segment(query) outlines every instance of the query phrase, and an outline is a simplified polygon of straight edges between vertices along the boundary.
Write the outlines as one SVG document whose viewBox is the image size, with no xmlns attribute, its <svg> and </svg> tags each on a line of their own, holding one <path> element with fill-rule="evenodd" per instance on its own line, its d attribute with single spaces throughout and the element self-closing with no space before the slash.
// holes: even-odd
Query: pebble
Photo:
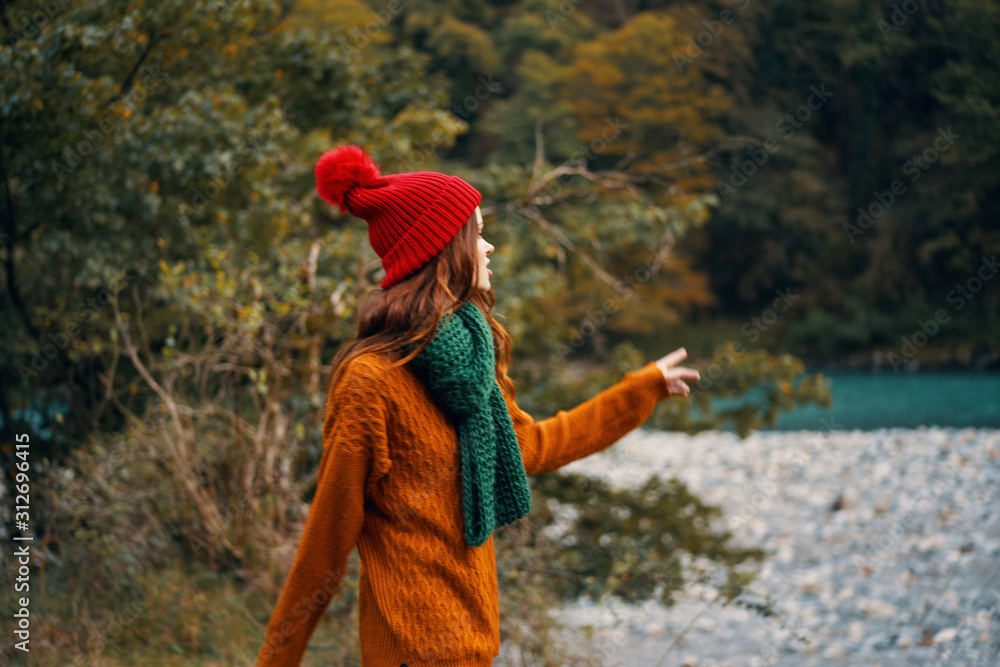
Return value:
<svg viewBox="0 0 1000 667">
<path fill-rule="evenodd" d="M 736 544 L 761 547 L 771 552 L 745 597 L 760 602 L 770 597 L 779 618 L 764 618 L 742 607 L 713 603 L 711 587 L 690 587 L 670 610 L 652 601 L 635 606 L 611 600 L 599 605 L 582 598 L 554 613 L 570 625 L 624 629 L 625 634 L 606 655 L 609 666 L 696 664 L 700 667 L 859 665 L 938 665 L 982 667 L 1000 665 L 1000 456 L 1000 429 L 922 427 L 917 429 L 759 432 L 742 441 L 733 433 L 710 431 L 695 436 L 638 429 L 604 451 L 569 464 L 561 470 L 600 478 L 615 488 L 637 488 L 652 474 L 680 479 L 706 503 L 720 506 L 725 513 L 716 528 L 730 531 Z M 664 653 L 683 631 L 683 637 L 665 658 Z"/>
<path fill-rule="evenodd" d="M 957 628 L 947 628 L 940 631 L 933 636 L 932 643 L 936 645 L 949 642 L 957 635 Z"/>
</svg>

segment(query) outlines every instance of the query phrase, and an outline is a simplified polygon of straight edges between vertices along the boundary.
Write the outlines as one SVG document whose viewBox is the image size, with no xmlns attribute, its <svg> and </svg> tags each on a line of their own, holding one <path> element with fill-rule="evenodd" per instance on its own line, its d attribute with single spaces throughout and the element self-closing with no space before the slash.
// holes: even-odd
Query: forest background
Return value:
<svg viewBox="0 0 1000 667">
<path fill-rule="evenodd" d="M 363 222 L 332 210 L 316 196 L 312 168 L 321 152 L 349 142 L 364 146 L 387 173 L 427 169 L 460 175 L 481 190 L 499 312 L 511 335 L 519 404 L 539 420 L 576 405 L 638 366 L 682 345 L 704 378 L 688 400 L 661 403 L 648 425 L 691 432 L 730 426 L 745 435 L 804 403 L 830 404 L 824 368 L 995 368 L 1000 354 L 1000 293 L 995 290 L 1000 133 L 1000 4 L 975 0 L 811 3 L 800 0 L 412 2 L 310 1 L 137 2 L 48 0 L 0 3 L 0 203 L 4 293 L 0 393 L 5 530 L 11 533 L 16 464 L 30 456 L 38 656 L 151 664 L 234 664 L 251 660 L 293 554 L 316 477 L 329 359 L 352 332 L 356 300 L 382 277 Z M 716 514 L 673 479 L 650 495 L 617 493 L 589 480 L 552 473 L 532 479 L 536 513 L 498 542 L 505 644 L 518 645 L 526 664 L 567 664 L 545 609 L 581 594 L 663 600 L 710 570 L 719 570 L 736 603 L 763 553 L 734 546 L 709 520 Z M 356 592 L 349 576 L 313 642 L 320 662 L 356 665 Z M 571 527 L 573 549 L 547 536 L 561 503 L 582 511 Z M 15 571 L 4 553 L 5 593 Z M 31 453 L 14 442 L 29 433 Z M 747 398 L 721 409 L 719 399 Z"/>
</svg>

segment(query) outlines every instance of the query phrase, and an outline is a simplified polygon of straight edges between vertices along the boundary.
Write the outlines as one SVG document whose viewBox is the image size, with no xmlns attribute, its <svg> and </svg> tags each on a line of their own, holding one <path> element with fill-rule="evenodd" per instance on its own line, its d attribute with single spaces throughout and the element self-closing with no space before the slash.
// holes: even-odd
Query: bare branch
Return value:
<svg viewBox="0 0 1000 667">
<path fill-rule="evenodd" d="M 672 162 L 660 164 L 653 168 L 654 172 L 672 171 L 691 164 L 703 163 L 716 154 L 745 147 L 750 145 L 763 146 L 764 142 L 753 137 L 739 135 L 733 136 L 724 141 L 717 146 L 701 154 Z"/>
<path fill-rule="evenodd" d="M 168 32 L 156 32 L 150 31 L 150 35 L 148 43 L 144 51 L 139 57 L 131 70 L 119 86 L 119 93 L 108 101 L 107 105 L 113 104 L 126 94 L 137 72 L 153 49 L 157 44 L 168 36 Z"/>
<path fill-rule="evenodd" d="M 544 122 L 541 118 L 536 121 L 534 134 L 535 138 L 535 156 L 532 175 L 532 183 L 536 182 L 540 175 L 544 165 L 544 139 L 543 130 Z"/>
<path fill-rule="evenodd" d="M 612 276 L 595 260 L 581 248 L 574 243 L 556 226 L 549 222 L 535 207 L 521 207 L 518 211 L 534 221 L 566 248 L 581 258 L 594 272 L 601 280 L 614 287 L 619 281 Z"/>
</svg>

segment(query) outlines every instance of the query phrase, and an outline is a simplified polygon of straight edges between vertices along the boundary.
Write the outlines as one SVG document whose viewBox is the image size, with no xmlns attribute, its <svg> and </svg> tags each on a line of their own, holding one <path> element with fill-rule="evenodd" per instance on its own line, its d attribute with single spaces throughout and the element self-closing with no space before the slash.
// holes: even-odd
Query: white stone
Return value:
<svg viewBox="0 0 1000 667">
<path fill-rule="evenodd" d="M 877 617 L 882 617 L 891 616 L 895 614 L 897 610 L 893 605 L 877 599 L 869 601 L 866 607 L 866 612 L 868 616 Z"/>
<path fill-rule="evenodd" d="M 704 632 L 712 632 L 717 626 L 718 624 L 714 619 L 704 616 L 699 618 L 694 622 L 693 627 L 698 630 Z"/>
<path fill-rule="evenodd" d="M 705 667 L 743 666 L 768 647 L 800 654 L 788 663 L 814 667 L 824 664 L 897 665 L 934 651 L 920 645 L 923 628 L 917 624 L 929 607 L 939 624 L 942 616 L 950 626 L 935 634 L 934 641 L 956 648 L 955 666 L 977 651 L 989 651 L 990 631 L 973 620 L 986 576 L 992 576 L 1000 559 L 1000 514 L 988 510 L 995 504 L 994 490 L 1000 483 L 1000 457 L 988 458 L 989 451 L 1000 451 L 1000 430 L 923 428 L 787 433 L 763 432 L 744 442 L 731 433 L 707 432 L 695 436 L 635 430 L 614 447 L 629 454 L 613 473 L 603 452 L 565 466 L 564 471 L 623 480 L 619 488 L 641 484 L 651 475 L 676 476 L 705 501 L 723 508 L 719 526 L 734 533 L 733 544 L 772 550 L 746 599 L 760 602 L 769 595 L 786 626 L 811 639 L 809 646 L 794 640 L 780 644 L 787 633 L 775 618 L 763 618 L 744 607 L 713 605 L 684 638 L 683 654 L 695 655 Z M 658 612 L 629 625 L 610 665 L 653 665 L 662 657 L 664 637 L 671 638 L 703 609 L 714 592 L 701 589 L 704 599 L 683 598 L 675 608 Z M 744 522 L 728 523 L 775 470 L 792 471 Z M 562 616 L 598 628 L 625 624 L 618 605 L 607 604 L 599 614 Z M 866 553 L 865 542 L 889 534 L 894 540 L 867 574 L 851 560 Z M 957 477 L 939 455 L 946 446 L 952 461 L 958 454 L 968 460 Z M 831 501 L 844 490 L 849 508 L 829 513 Z M 910 521 L 898 538 L 889 532 L 909 511 Z M 794 466 L 788 463 L 793 453 L 805 453 Z M 959 546 L 972 543 L 972 550 L 960 554 Z M 950 506 L 948 523 L 938 518 Z M 948 630 L 953 630 L 952 644 L 947 644 Z"/>
<path fill-rule="evenodd" d="M 936 646 L 942 643 L 950 642 L 957 634 L 957 629 L 953 627 L 951 628 L 946 628 L 941 630 L 934 635 L 931 642 Z"/>
<path fill-rule="evenodd" d="M 837 642 L 830 645 L 823 653 L 823 657 L 829 659 L 838 659 L 842 658 L 846 655 L 846 651 L 844 647 L 841 643 Z"/>
<path fill-rule="evenodd" d="M 850 624 L 848 632 L 848 639 L 853 643 L 858 643 L 865 637 L 865 624 L 860 621 L 855 621 Z"/>
</svg>

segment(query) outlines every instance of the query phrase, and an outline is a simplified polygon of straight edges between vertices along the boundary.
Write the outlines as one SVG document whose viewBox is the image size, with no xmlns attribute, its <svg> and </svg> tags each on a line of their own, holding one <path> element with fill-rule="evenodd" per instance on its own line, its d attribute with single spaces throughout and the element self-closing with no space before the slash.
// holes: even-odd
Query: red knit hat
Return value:
<svg viewBox="0 0 1000 667">
<path fill-rule="evenodd" d="M 369 242 L 382 261 L 386 275 L 380 286 L 385 289 L 402 281 L 425 265 L 445 247 L 468 220 L 481 201 L 481 194 L 461 178 L 434 172 L 418 172 L 390 175 L 379 175 L 379 167 L 363 149 L 352 144 L 323 153 L 314 168 L 318 194 L 331 205 L 339 205 L 341 214 L 347 212 L 368 222 Z"/>
</svg>

